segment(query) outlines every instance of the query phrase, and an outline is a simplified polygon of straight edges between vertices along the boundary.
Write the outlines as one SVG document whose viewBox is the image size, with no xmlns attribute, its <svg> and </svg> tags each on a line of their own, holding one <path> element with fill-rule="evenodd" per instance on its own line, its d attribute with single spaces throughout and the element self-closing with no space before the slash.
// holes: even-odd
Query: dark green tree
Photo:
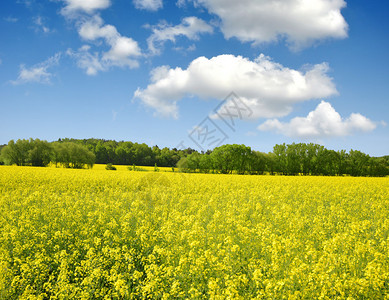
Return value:
<svg viewBox="0 0 389 300">
<path fill-rule="evenodd" d="M 32 140 L 34 139 L 30 139 L 31 148 L 28 152 L 28 158 L 29 164 L 30 162 L 32 166 L 40 166 L 44 167 L 48 165 L 49 165 L 50 162 L 53 154 L 53 149 L 51 145 L 46 141 L 42 141 L 38 139 Z"/>
<path fill-rule="evenodd" d="M 275 171 L 283 174 L 287 174 L 288 169 L 287 162 L 287 147 L 284 142 L 284 144 L 280 145 L 276 144 L 273 148 L 273 152 L 275 156 Z"/>
<path fill-rule="evenodd" d="M 14 140 L 10 140 L 7 146 L 5 146 L 2 150 L 1 155 L 4 162 L 9 165 L 15 164 L 19 166 L 23 166 L 28 164 L 29 162 L 28 160 L 29 152 L 32 148 L 32 145 L 31 145 L 29 140 L 24 140 L 19 139 L 15 143 Z"/>
<path fill-rule="evenodd" d="M 263 174 L 267 168 L 266 161 L 267 163 L 267 154 L 257 151 L 253 151 L 251 156 L 250 171 L 253 174 Z"/>
<path fill-rule="evenodd" d="M 66 168 L 83 168 L 86 166 L 92 168 L 95 162 L 96 157 L 93 152 L 89 151 L 87 147 L 73 142 L 68 142 L 58 143 L 58 142 L 54 144 L 54 154 L 53 159 L 56 164 L 60 164 Z"/>
</svg>

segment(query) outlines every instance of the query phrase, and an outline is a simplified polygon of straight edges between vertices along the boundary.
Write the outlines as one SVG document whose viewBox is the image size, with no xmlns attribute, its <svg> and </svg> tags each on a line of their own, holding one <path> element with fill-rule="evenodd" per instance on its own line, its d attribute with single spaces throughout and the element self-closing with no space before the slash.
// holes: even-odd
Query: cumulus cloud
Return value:
<svg viewBox="0 0 389 300">
<path fill-rule="evenodd" d="M 111 1 L 109 0 L 64 0 L 62 1 L 66 3 L 65 7 L 61 10 L 62 14 L 68 17 L 74 17 L 77 13 L 82 12 L 86 13 L 91 14 L 97 11 L 98 10 L 106 9 L 107 8 L 111 5 Z"/>
<path fill-rule="evenodd" d="M 51 79 L 53 75 L 47 70 L 54 66 L 58 65 L 61 55 L 62 54 L 58 53 L 53 56 L 49 58 L 45 61 L 28 68 L 24 65 L 20 65 L 20 70 L 18 78 L 14 81 L 10 82 L 15 85 L 20 84 L 31 82 L 47 84 L 51 84 Z"/>
<path fill-rule="evenodd" d="M 101 53 L 97 52 L 91 53 L 91 48 L 89 45 L 85 45 L 77 51 L 69 50 L 66 53 L 76 59 L 78 66 L 86 70 L 87 75 L 95 75 L 99 71 L 106 71 L 112 66 L 135 68 L 139 65 L 136 59 L 142 54 L 137 42 L 130 38 L 121 35 L 113 25 L 105 25 L 100 16 L 95 16 L 92 18 L 88 19 L 80 24 L 78 31 L 79 34 L 82 39 L 89 42 L 93 42 L 101 39 L 111 48 L 107 51 Z"/>
<path fill-rule="evenodd" d="M 275 119 L 268 120 L 259 126 L 258 129 L 262 131 L 271 131 L 291 137 L 306 138 L 321 138 L 339 136 L 345 136 L 350 135 L 356 132 L 366 132 L 374 130 L 376 128 L 376 124 L 364 116 L 358 113 L 352 113 L 348 118 L 343 119 L 338 112 L 334 109 L 330 103 L 323 101 L 322 100 L 315 110 L 310 112 L 306 117 L 295 117 L 289 122 L 285 123 Z"/>
<path fill-rule="evenodd" d="M 137 42 L 132 39 L 128 37 L 121 36 L 117 31 L 115 27 L 111 25 L 105 25 L 102 19 L 98 16 L 94 16 L 93 18 L 83 23 L 82 24 L 79 29 L 79 35 L 85 40 L 90 41 L 94 41 L 100 38 L 104 39 L 107 44 L 112 48 L 107 52 L 103 54 L 103 59 L 112 65 L 123 66 L 135 67 L 139 64 L 129 57 L 136 57 L 141 55 L 141 51 L 139 47 Z"/>
<path fill-rule="evenodd" d="M 195 40 L 199 39 L 199 34 L 209 33 L 213 33 L 213 28 L 204 21 L 196 17 L 187 17 L 182 20 L 181 24 L 175 26 L 171 26 L 165 23 L 161 23 L 158 25 L 152 28 L 152 34 L 147 41 L 150 52 L 155 55 L 160 53 L 160 49 L 165 41 L 170 41 L 174 43 L 177 36 L 184 36 L 191 40 Z"/>
<path fill-rule="evenodd" d="M 88 19 L 80 24 L 78 31 L 79 34 L 84 40 L 93 41 L 100 38 L 104 38 L 108 43 L 112 43 L 119 35 L 116 29 L 113 25 L 104 25 L 104 22 L 101 17 L 96 15 L 92 18 Z"/>
<path fill-rule="evenodd" d="M 175 68 L 164 66 L 152 70 L 150 77 L 151 83 L 144 89 L 138 88 L 133 97 L 140 99 L 145 105 L 154 109 L 157 114 L 177 118 L 178 114 L 177 102 L 186 97 L 194 96 L 203 99 L 216 99 L 223 100 L 229 92 L 234 91 L 243 103 L 252 110 L 251 118 L 258 118 L 262 117 L 269 118 L 287 115 L 291 110 L 294 103 L 314 99 L 325 98 L 338 93 L 331 78 L 327 75 L 329 68 L 326 63 L 319 64 L 309 67 L 305 66 L 304 70 L 296 70 L 288 68 L 274 62 L 268 57 L 261 54 L 258 58 L 252 61 L 240 56 L 222 55 L 211 58 L 200 57 L 191 62 L 187 69 Z"/>
<path fill-rule="evenodd" d="M 103 54 L 103 61 L 107 62 L 109 65 L 114 66 L 134 68 L 138 67 L 139 65 L 138 61 L 130 58 L 131 57 L 136 57 L 141 55 L 141 51 L 136 41 L 128 37 L 119 36 L 111 45 L 111 49 L 107 52 Z"/>
<path fill-rule="evenodd" d="M 218 16 L 221 20 L 221 29 L 224 35 L 227 39 L 235 37 L 244 42 L 251 42 L 255 44 L 265 43 L 285 39 L 290 47 L 296 50 L 308 46 L 317 41 L 330 38 L 343 38 L 347 37 L 348 26 L 341 13 L 341 9 L 346 6 L 345 0 L 264 0 L 258 1 L 246 0 L 236 1 L 214 0 L 187 0 L 192 2 L 196 5 L 200 5 L 206 8 L 209 12 Z M 184 1 L 178 1 L 178 5 L 183 5 Z"/>
<path fill-rule="evenodd" d="M 162 8 L 163 5 L 162 0 L 133 0 L 133 2 L 136 8 L 139 9 L 143 10 L 156 11 L 161 8 Z"/>
</svg>

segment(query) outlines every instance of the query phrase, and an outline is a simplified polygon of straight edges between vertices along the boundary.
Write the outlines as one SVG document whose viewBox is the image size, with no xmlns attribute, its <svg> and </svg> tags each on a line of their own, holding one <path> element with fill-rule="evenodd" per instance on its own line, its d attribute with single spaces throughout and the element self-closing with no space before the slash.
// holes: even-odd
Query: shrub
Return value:
<svg viewBox="0 0 389 300">
<path fill-rule="evenodd" d="M 114 166 L 110 163 L 108 163 L 105 168 L 107 170 L 117 170 L 115 166 Z"/>
</svg>

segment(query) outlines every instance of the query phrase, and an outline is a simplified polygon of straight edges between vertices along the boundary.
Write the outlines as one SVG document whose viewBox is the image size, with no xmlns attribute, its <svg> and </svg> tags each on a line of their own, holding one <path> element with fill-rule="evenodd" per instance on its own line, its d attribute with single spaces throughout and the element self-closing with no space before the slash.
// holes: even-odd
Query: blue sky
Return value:
<svg viewBox="0 0 389 300">
<path fill-rule="evenodd" d="M 242 143 L 268 153 L 276 143 L 307 142 L 319 143 L 331 149 L 357 149 L 374 156 L 389 155 L 388 106 L 389 85 L 388 64 L 389 43 L 387 14 L 389 2 L 380 0 L 365 1 L 321 0 L 264 0 L 260 1 L 194 0 L 165 1 L 161 0 L 5 0 L 0 3 L 0 91 L 1 110 L 0 145 L 17 138 L 38 138 L 51 141 L 66 137 L 117 139 L 170 147 L 211 148 L 221 143 Z"/>
</svg>

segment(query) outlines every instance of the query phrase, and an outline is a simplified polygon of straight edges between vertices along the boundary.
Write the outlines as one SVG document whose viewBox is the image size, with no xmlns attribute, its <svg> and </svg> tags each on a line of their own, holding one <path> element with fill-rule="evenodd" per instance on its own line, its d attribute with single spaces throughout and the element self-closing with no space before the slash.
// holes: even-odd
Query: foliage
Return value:
<svg viewBox="0 0 389 300">
<path fill-rule="evenodd" d="M 239 174 L 243 174 L 249 170 L 251 155 L 252 155 L 251 148 L 244 145 L 238 145 L 235 144 L 231 145 L 225 145 L 215 148 L 211 154 L 211 157 L 213 161 L 213 168 L 218 170 L 224 174 L 232 173 L 232 171 L 236 171 Z"/>
<path fill-rule="evenodd" d="M 1 151 L 2 160 L 7 164 L 11 165 L 14 164 L 21 166 L 29 165 L 36 166 L 47 166 L 50 162 L 52 154 L 52 148 L 50 144 L 46 141 L 42 141 L 38 139 L 22 140 L 19 139 L 15 142 L 14 140 L 10 140 L 7 146 L 3 147 Z"/>
<path fill-rule="evenodd" d="M 287 144 L 274 145 L 273 152 L 267 153 L 256 151 L 244 145 L 223 145 L 212 150 L 200 153 L 190 148 L 182 150 L 165 148 L 161 149 L 157 146 L 151 148 L 147 145 L 129 142 L 95 139 L 78 140 L 74 139 L 61 139 L 56 142 L 50 143 L 44 141 L 30 139 L 26 140 L 10 141 L 8 145 L 2 149 L 0 160 L 8 164 L 46 166 L 50 161 L 68 168 L 81 168 L 87 165 L 92 167 L 95 162 L 99 164 L 132 165 L 167 167 L 177 167 L 182 172 L 220 173 L 225 174 L 258 174 L 313 175 L 340 176 L 344 175 L 359 176 L 389 176 L 389 161 L 388 157 L 375 158 L 356 150 L 352 150 L 348 153 L 344 150 L 336 151 L 327 149 L 323 146 L 311 143 Z"/>
<path fill-rule="evenodd" d="M 117 170 L 115 166 L 114 166 L 110 163 L 106 165 L 105 169 L 108 170 Z"/>
<path fill-rule="evenodd" d="M 73 168 L 80 169 L 85 167 L 92 168 L 94 164 L 95 160 L 95 155 L 84 146 L 71 142 L 66 142 L 64 143 L 54 143 L 53 146 L 54 152 L 53 161 L 56 165 L 59 164 L 66 168 Z"/>
<path fill-rule="evenodd" d="M 186 157 L 182 157 L 177 163 L 177 167 L 180 172 L 187 172 L 189 170 L 188 165 L 188 159 Z"/>
<path fill-rule="evenodd" d="M 18 166 L 48 166 L 52 160 L 57 165 L 59 164 L 66 168 L 82 168 L 86 165 L 91 168 L 93 166 L 95 159 L 95 155 L 84 146 L 72 142 L 58 143 L 49 143 L 46 141 L 42 141 L 38 139 L 22 140 L 18 139 L 15 143 L 14 140 L 9 141 L 8 145 L 2 148 L 1 153 L 2 160 L 7 164 L 10 165 L 16 164 Z"/>
<path fill-rule="evenodd" d="M 136 171 L 140 172 L 149 171 L 145 168 L 140 167 L 133 165 L 131 166 L 130 167 L 129 165 L 128 170 L 132 171 Z"/>
<path fill-rule="evenodd" d="M 289 145 L 283 144 L 274 146 L 273 152 L 268 154 L 256 151 L 252 151 L 251 148 L 244 145 L 225 145 L 215 148 L 211 154 L 202 154 L 195 152 L 180 160 L 176 166 L 183 172 L 218 172 L 224 174 L 265 174 L 263 173 L 290 175 L 329 175 L 333 176 L 337 175 L 366 176 L 385 176 L 389 175 L 389 160 L 384 158 L 373 158 L 359 151 L 352 150 L 348 153 L 343 150 L 339 151 L 329 150 L 323 146 L 315 144 L 294 143 Z"/>
<path fill-rule="evenodd" d="M 0 298 L 5 299 L 386 299 L 389 292 L 389 239 L 388 209 L 389 205 L 389 178 L 255 176 L 138 172 L 118 171 L 114 173 L 95 170 L 76 170 L 60 168 L 34 168 L 1 166 L 0 171 L 0 268 Z"/>
<path fill-rule="evenodd" d="M 167 148 L 160 149 L 158 146 L 150 147 L 144 143 L 143 144 L 121 141 L 119 142 L 111 140 L 91 139 L 78 140 L 76 139 L 60 139 L 58 143 L 69 142 L 73 142 L 85 146 L 96 155 L 96 164 L 105 164 L 110 163 L 118 165 L 132 165 L 153 166 L 156 164 L 161 167 L 174 167 L 181 157 L 185 156 L 194 151 L 195 150 L 189 148 L 184 150 L 171 149 Z"/>
</svg>

